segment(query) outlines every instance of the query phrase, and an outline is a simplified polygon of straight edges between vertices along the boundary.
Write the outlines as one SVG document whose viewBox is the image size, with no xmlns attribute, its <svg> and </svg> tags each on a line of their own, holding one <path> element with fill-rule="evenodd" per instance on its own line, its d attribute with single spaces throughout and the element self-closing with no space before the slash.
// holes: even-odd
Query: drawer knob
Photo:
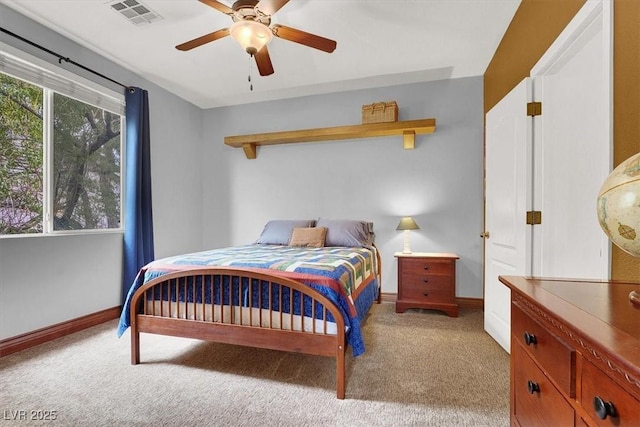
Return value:
<svg viewBox="0 0 640 427">
<path fill-rule="evenodd" d="M 429 266 L 427 265 L 425 265 L 424 268 L 424 270 L 429 270 Z"/>
<path fill-rule="evenodd" d="M 429 294 L 428 292 L 424 292 L 423 294 L 426 298 Z"/>
<path fill-rule="evenodd" d="M 540 389 L 539 384 L 531 380 L 528 380 L 527 384 L 529 393 L 532 394 L 533 394 L 536 392 L 540 393 Z"/>
<path fill-rule="evenodd" d="M 599 395 L 594 398 L 594 409 L 598 417 L 603 420 L 609 416 L 613 418 L 617 417 L 617 412 L 612 402 L 607 402 L 603 400 Z"/>
<path fill-rule="evenodd" d="M 428 283 L 429 281 L 430 280 L 426 278 L 424 279 L 423 280 L 424 283 Z"/>
<path fill-rule="evenodd" d="M 524 334 L 524 339 L 527 346 L 534 344 L 537 344 L 537 339 L 535 335 L 525 331 Z"/>
</svg>

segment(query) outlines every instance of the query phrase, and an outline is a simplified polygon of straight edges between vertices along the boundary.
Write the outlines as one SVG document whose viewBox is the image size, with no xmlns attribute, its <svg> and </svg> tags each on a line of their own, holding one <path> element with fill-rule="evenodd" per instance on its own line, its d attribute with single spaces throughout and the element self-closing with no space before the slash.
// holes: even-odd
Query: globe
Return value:
<svg viewBox="0 0 640 427">
<path fill-rule="evenodd" d="M 615 168 L 603 183 L 598 196 L 597 205 L 598 220 L 602 229 L 613 243 L 621 249 L 633 256 L 640 257 L 640 153 L 630 157 Z"/>
</svg>

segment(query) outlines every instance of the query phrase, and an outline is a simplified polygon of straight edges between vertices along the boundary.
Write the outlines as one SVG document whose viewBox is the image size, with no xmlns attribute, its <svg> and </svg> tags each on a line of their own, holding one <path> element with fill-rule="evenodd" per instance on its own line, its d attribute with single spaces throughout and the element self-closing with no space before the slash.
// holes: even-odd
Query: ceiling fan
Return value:
<svg viewBox="0 0 640 427">
<path fill-rule="evenodd" d="M 261 77 L 275 73 L 268 51 L 267 45 L 274 36 L 320 50 L 329 53 L 333 52 L 337 45 L 336 41 L 279 24 L 270 25 L 272 15 L 284 6 L 290 0 L 236 0 L 231 7 L 215 0 L 198 0 L 203 3 L 231 17 L 234 23 L 228 28 L 223 28 L 176 46 L 178 50 L 187 51 L 230 35 L 243 47 L 248 54 L 254 58 Z"/>
</svg>

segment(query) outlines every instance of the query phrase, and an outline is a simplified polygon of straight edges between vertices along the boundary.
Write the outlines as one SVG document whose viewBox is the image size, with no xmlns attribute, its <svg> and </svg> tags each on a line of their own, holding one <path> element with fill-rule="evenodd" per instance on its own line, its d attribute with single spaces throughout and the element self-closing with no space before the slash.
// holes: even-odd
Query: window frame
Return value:
<svg viewBox="0 0 640 427">
<path fill-rule="evenodd" d="M 126 158 L 125 154 L 126 129 L 125 98 L 124 93 L 119 93 L 62 68 L 4 43 L 0 41 L 0 72 L 14 78 L 25 81 L 39 87 L 43 90 L 43 128 L 42 143 L 43 157 L 42 172 L 43 186 L 42 223 L 43 227 L 41 233 L 1 234 L 0 239 L 58 235 L 102 234 L 109 233 L 123 233 L 125 228 L 124 219 L 125 184 Z M 54 180 L 53 149 L 53 98 L 55 93 L 59 94 L 110 112 L 120 116 L 120 214 L 119 228 L 100 228 L 69 230 L 54 230 L 53 211 L 53 184 Z M 41 81 L 35 78 L 30 78 L 4 71 L 3 62 L 6 57 L 12 57 L 36 70 L 40 70 L 68 85 L 71 89 L 66 91 L 48 87 Z M 87 98 L 87 93 L 96 95 L 97 102 L 90 102 Z M 75 88 L 85 96 L 76 96 L 72 93 Z M 106 105 L 100 105 L 102 100 L 106 100 Z"/>
</svg>

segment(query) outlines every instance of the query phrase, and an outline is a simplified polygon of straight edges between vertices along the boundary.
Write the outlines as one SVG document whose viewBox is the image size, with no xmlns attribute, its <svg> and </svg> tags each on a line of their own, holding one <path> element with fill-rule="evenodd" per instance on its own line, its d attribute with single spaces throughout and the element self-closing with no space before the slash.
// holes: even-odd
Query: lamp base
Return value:
<svg viewBox="0 0 640 427">
<path fill-rule="evenodd" d="M 409 230 L 404 230 L 404 248 L 402 253 L 405 254 L 411 254 L 412 252 L 410 246 L 410 239 Z"/>
</svg>

